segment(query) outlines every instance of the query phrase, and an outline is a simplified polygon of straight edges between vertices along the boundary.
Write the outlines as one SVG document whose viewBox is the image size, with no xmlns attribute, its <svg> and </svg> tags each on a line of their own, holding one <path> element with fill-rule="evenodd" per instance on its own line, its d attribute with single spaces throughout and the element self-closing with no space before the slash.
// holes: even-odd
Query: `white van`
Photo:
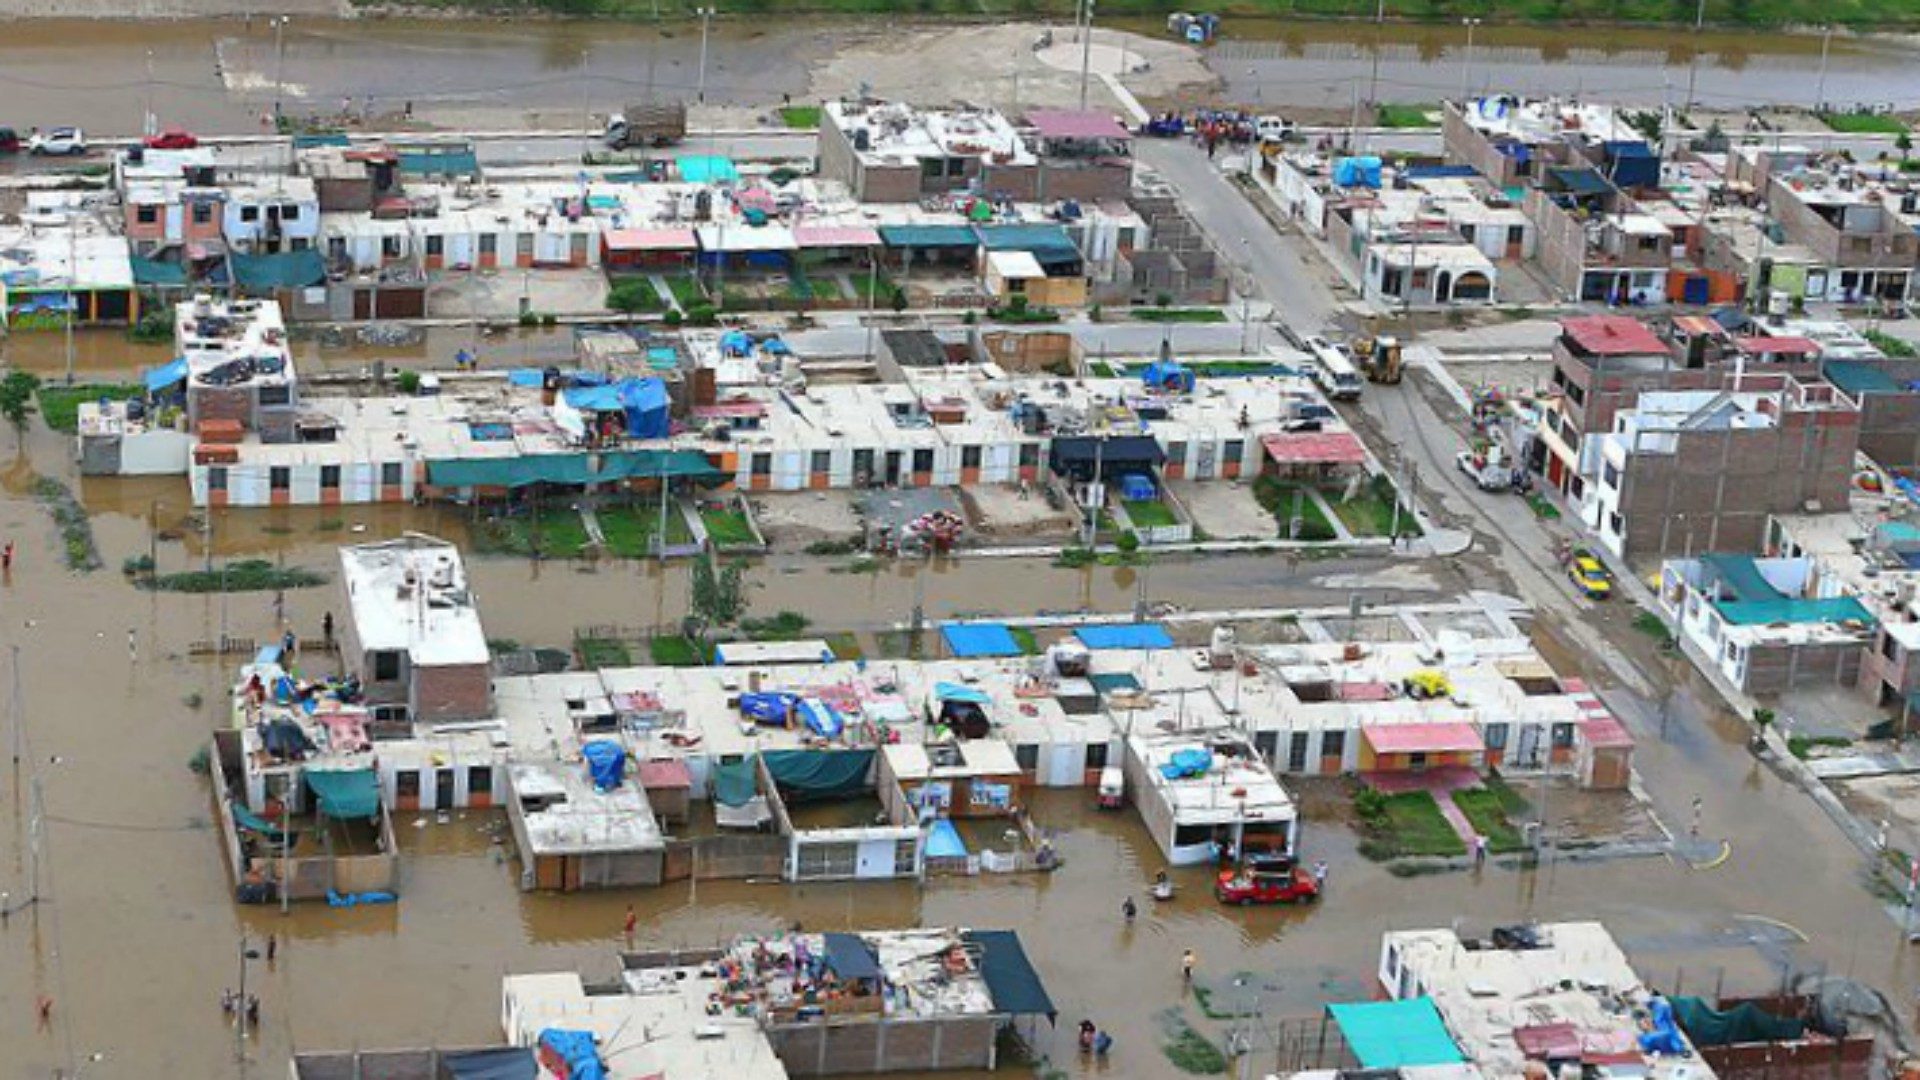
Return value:
<svg viewBox="0 0 1920 1080">
<path fill-rule="evenodd" d="M 1321 337 L 1316 336 L 1305 339 L 1304 346 L 1313 359 L 1312 377 L 1330 400 L 1355 400 L 1360 396 L 1363 382 L 1358 371 L 1345 350 Z"/>
</svg>

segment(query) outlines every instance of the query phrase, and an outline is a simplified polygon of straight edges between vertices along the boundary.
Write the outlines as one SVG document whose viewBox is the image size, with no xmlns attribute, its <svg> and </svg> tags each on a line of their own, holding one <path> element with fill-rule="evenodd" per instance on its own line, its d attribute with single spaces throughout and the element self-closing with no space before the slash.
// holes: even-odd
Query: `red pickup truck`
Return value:
<svg viewBox="0 0 1920 1080">
<path fill-rule="evenodd" d="M 1311 873 L 1295 864 L 1291 858 L 1248 859 L 1240 868 L 1221 871 L 1215 884 L 1215 894 L 1220 903 L 1241 905 L 1295 903 L 1313 903 L 1319 898 L 1319 888 Z"/>
</svg>

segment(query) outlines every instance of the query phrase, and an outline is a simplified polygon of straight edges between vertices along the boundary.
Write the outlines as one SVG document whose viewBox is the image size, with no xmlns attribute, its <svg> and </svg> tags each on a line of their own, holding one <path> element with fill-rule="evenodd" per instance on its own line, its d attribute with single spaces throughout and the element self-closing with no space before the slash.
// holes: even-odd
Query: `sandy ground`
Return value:
<svg viewBox="0 0 1920 1080">
<path fill-rule="evenodd" d="M 1042 493 L 1036 489 L 1026 498 L 1020 498 L 1019 488 L 1002 485 L 979 485 L 960 489 L 959 495 L 966 510 L 977 541 L 987 543 L 1037 539 L 1064 540 L 1073 528 L 1073 517 L 1068 510 L 1051 508 Z"/>
<path fill-rule="evenodd" d="M 862 525 L 854 507 L 854 499 L 848 492 L 797 493 L 756 497 L 751 500 L 755 520 L 772 549 L 784 552 L 799 551 L 815 541 L 856 540 L 862 535 Z"/>
<path fill-rule="evenodd" d="M 1171 481 L 1169 489 L 1185 505 L 1195 524 L 1211 538 L 1218 540 L 1273 538 L 1277 533 L 1277 521 L 1254 500 L 1251 489 L 1239 484 L 1224 484 L 1213 482 Z"/>
<path fill-rule="evenodd" d="M 607 279 L 599 270 L 511 270 L 474 274 L 456 271 L 440 274 L 429 288 L 429 315 L 444 318 L 517 318 L 523 294 L 532 312 L 560 315 L 604 313 Z"/>
<path fill-rule="evenodd" d="M 810 72 L 810 96 L 824 98 L 856 93 L 864 86 L 870 93 L 928 104 L 956 101 L 996 105 L 1009 110 L 1036 105 L 1071 107 L 1079 102 L 1079 71 L 1057 69 L 1039 60 L 1033 45 L 1045 28 L 1029 22 L 990 26 L 930 27 L 880 33 L 850 41 Z M 1127 87 L 1142 98 L 1166 96 L 1217 82 L 1196 49 L 1172 41 L 1101 31 L 1095 34 L 1095 44 L 1123 43 L 1129 53 Z M 1112 103 L 1096 77 L 1089 91 L 1089 104 Z M 1065 42 L 1074 33 L 1070 24 L 1051 28 L 1056 42 Z"/>
</svg>

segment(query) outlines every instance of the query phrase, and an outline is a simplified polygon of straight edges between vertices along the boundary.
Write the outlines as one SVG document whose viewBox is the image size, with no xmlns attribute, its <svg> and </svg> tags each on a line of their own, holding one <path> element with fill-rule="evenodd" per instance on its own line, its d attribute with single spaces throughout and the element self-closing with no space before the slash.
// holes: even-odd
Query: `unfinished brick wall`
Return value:
<svg viewBox="0 0 1920 1080">
<path fill-rule="evenodd" d="M 487 663 L 469 665 L 413 667 L 410 709 L 415 720 L 428 722 L 452 720 L 484 719 L 492 715 L 491 676 Z"/>
<path fill-rule="evenodd" d="M 1853 686 L 1858 680 L 1864 646 L 1855 642 L 1829 642 L 1825 643 L 1756 647 L 1749 650 L 1744 690 L 1754 695 L 1777 694 L 1796 688 L 1828 685 Z"/>
</svg>

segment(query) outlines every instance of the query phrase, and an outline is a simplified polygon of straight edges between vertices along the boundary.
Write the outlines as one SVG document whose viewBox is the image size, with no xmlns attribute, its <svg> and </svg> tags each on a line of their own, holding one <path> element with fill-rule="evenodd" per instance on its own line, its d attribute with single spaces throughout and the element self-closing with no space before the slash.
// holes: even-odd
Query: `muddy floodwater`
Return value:
<svg viewBox="0 0 1920 1080">
<path fill-rule="evenodd" d="M 691 99 L 699 87 L 699 23 L 688 18 L 657 26 L 600 22 L 294 18 L 277 38 L 268 18 L 139 23 L 49 20 L 10 22 L 0 48 L 0 125 L 80 124 L 97 134 L 134 134 L 149 106 L 163 123 L 222 133 L 261 133 L 277 99 L 294 115 L 378 117 L 384 127 L 411 106 L 419 123 L 446 126 L 514 127 L 531 121 L 578 126 L 631 100 L 655 95 Z M 1463 88 L 1600 97 L 1645 104 L 1692 99 L 1704 106 L 1733 108 L 1749 104 L 1812 104 L 1821 66 L 1819 37 L 1670 29 L 1479 27 L 1470 58 L 1461 25 L 1388 25 L 1236 18 L 1206 55 L 1228 101 L 1334 109 L 1360 99 L 1430 103 Z M 816 75 L 836 55 L 885 54 L 907 23 L 857 19 L 798 21 L 758 18 L 749 23 L 720 19 L 713 25 L 705 87 L 709 105 L 763 105 L 809 93 Z M 1912 102 L 1920 97 L 1915 48 L 1901 40 L 1838 37 L 1825 64 L 1828 102 Z M 930 76 L 943 88 L 966 86 L 967 57 L 937 55 L 920 71 L 870 76 L 872 93 L 897 98 L 924 97 Z M 1125 21 L 1113 25 L 1164 40 L 1153 22 Z M 1001 89 L 974 87 L 953 94 L 994 94 Z"/>
<path fill-rule="evenodd" d="M 38 776 L 44 807 L 39 903 L 0 923 L 0 1074 L 37 1078 L 101 1052 L 90 1077 L 282 1075 L 290 1048 L 477 1043 L 497 1037 L 500 974 L 566 968 L 608 974 L 625 906 L 635 904 L 645 945 L 706 945 L 745 930 L 953 924 L 1019 929 L 1062 1014 L 1058 1030 L 1041 1025 L 1042 1048 L 1076 1076 L 1089 1070 L 1071 1050 L 1072 1027 L 1088 1016 L 1118 1035 L 1108 1075 L 1161 1078 L 1174 1072 L 1156 1044 L 1179 1010 L 1216 1040 L 1226 1024 L 1204 1018 L 1179 985 L 1180 951 L 1197 950 L 1202 981 L 1264 1018 L 1255 1069 L 1276 1067 L 1278 1034 L 1329 999 L 1367 998 L 1383 929 L 1563 917 L 1605 919 L 1652 981 L 1673 989 L 1763 990 L 1777 986 L 1783 965 L 1864 979 L 1905 1010 L 1913 995 L 1915 965 L 1896 925 L 1862 886 L 1862 860 L 1809 801 L 1745 751 L 1744 728 L 1688 684 L 1666 706 L 1608 691 L 1641 742 L 1636 761 L 1657 813 L 1684 829 L 1693 796 L 1702 797 L 1701 834 L 1730 842 L 1729 857 L 1704 871 L 1662 857 L 1394 878 L 1356 854 L 1356 835 L 1333 813 L 1307 821 L 1304 852 L 1333 866 L 1326 902 L 1306 910 L 1224 910 L 1210 900 L 1204 871 L 1178 872 L 1179 897 L 1124 925 L 1118 908 L 1160 865 L 1134 815 L 1096 812 L 1089 792 L 1035 792 L 1030 803 L 1067 862 L 1052 876 L 935 880 L 923 886 L 706 883 L 565 897 L 521 894 L 493 843 L 499 820 L 473 812 L 444 825 L 402 817 L 403 895 L 398 905 L 348 910 L 236 908 L 216 850 L 207 785 L 187 765 L 214 723 L 230 672 L 225 662 L 188 658 L 189 645 L 227 633 L 266 640 L 277 632 L 270 594 L 216 597 L 139 593 L 116 570 L 124 558 L 156 548 L 163 571 L 205 559 L 178 480 L 76 481 L 65 440 L 36 428 L 18 457 L 0 431 L 0 535 L 18 541 L 19 557 L 0 585 L 0 677 L 14 648 L 23 678 L 0 703 L 0 729 L 10 746 L 13 700 L 27 721 L 19 768 L 0 760 L 0 887 L 15 905 L 31 892 L 26 776 Z M 1352 590 L 1380 600 L 1429 598 L 1473 585 L 1461 569 L 1269 558 L 1166 561 L 1152 568 L 1064 571 L 1036 561 L 962 560 L 864 575 L 834 574 L 818 560 L 769 560 L 753 569 L 755 611 L 800 610 L 822 629 L 875 627 L 906 618 L 917 599 L 932 618 L 976 610 L 1129 609 L 1138 597 L 1190 607 L 1343 603 Z M 582 625 L 671 623 L 685 608 L 680 569 L 476 557 L 469 566 L 490 636 L 564 647 Z M 226 512 L 214 520 L 213 543 L 220 557 L 256 555 L 331 569 L 335 545 L 423 528 L 463 540 L 468 521 L 460 510 L 345 508 L 325 512 Z M 108 569 L 86 576 L 62 571 L 50 517 L 23 493 L 30 470 L 78 483 Z M 240 979 L 240 941 L 280 938 L 277 963 L 252 962 L 247 985 L 261 996 L 265 1030 L 240 1062 L 217 1002 Z M 152 357 L 104 336 L 83 336 L 77 366 L 85 376 L 127 375 Z M 57 337 L 14 339 L 9 355 L 57 378 L 65 357 Z M 288 616 L 308 636 L 338 597 L 326 588 L 289 593 Z M 379 357 L 367 350 L 322 351 L 314 344 L 313 363 L 345 372 Z M 500 342 L 535 357 L 560 347 L 553 334 Z M 1549 656 L 1572 671 L 1584 663 L 1546 637 Z M 1336 785 L 1313 794 L 1311 805 L 1338 808 L 1344 798 Z M 52 1024 L 41 1030 L 33 1003 L 52 998 Z"/>
</svg>

